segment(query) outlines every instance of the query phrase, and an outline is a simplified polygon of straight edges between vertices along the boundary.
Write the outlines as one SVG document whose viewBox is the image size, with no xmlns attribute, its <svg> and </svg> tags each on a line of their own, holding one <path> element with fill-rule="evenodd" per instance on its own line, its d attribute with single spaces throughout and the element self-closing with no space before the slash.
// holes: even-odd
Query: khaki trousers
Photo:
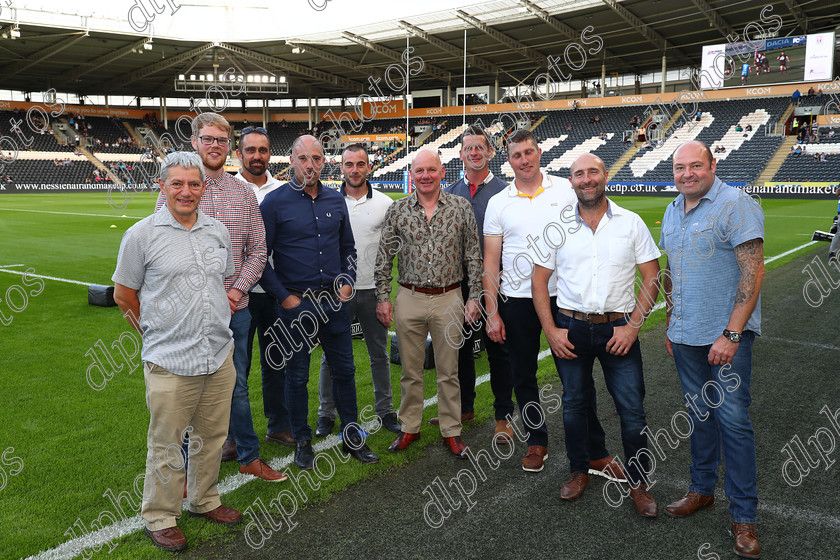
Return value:
<svg viewBox="0 0 840 560">
<path fill-rule="evenodd" d="M 461 418 L 460 387 L 458 377 L 458 351 L 463 342 L 463 323 L 464 305 L 460 290 L 452 290 L 443 294 L 428 295 L 399 286 L 395 301 L 394 317 L 402 365 L 400 419 L 403 431 L 407 433 L 419 433 L 422 421 L 424 396 L 424 371 L 425 345 L 427 334 L 431 334 L 434 352 L 438 394 L 438 413 L 441 434 L 445 437 L 459 436 L 461 432 Z"/>
<path fill-rule="evenodd" d="M 185 475 L 182 443 L 185 435 L 189 434 L 188 489 L 189 510 L 205 514 L 221 505 L 217 485 L 220 467 L 222 446 L 227 436 L 233 390 L 236 378 L 231 352 L 223 364 L 214 374 L 187 376 L 175 375 L 150 362 L 143 363 L 146 388 L 146 402 L 151 416 L 147 439 L 147 455 L 143 499 L 141 513 L 148 529 L 154 531 L 174 526 L 181 515 Z"/>
</svg>

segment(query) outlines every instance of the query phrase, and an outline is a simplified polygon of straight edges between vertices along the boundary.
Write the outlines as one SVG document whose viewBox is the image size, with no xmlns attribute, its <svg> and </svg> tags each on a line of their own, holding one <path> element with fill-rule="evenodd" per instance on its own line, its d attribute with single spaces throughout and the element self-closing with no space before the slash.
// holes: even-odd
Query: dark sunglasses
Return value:
<svg viewBox="0 0 840 560">
<path fill-rule="evenodd" d="M 241 132 L 240 137 L 255 132 L 264 135 L 268 135 L 266 128 L 262 127 L 252 127 L 250 126 L 245 128 Z"/>
</svg>

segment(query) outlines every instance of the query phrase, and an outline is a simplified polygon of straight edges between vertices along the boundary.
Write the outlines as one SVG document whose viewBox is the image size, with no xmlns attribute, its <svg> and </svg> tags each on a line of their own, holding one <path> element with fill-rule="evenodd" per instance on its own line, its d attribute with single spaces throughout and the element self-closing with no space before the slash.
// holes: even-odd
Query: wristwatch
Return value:
<svg viewBox="0 0 840 560">
<path fill-rule="evenodd" d="M 723 332 L 723 336 L 729 340 L 734 343 L 739 343 L 742 338 L 742 334 L 737 332 L 730 331 L 726 328 Z"/>
</svg>

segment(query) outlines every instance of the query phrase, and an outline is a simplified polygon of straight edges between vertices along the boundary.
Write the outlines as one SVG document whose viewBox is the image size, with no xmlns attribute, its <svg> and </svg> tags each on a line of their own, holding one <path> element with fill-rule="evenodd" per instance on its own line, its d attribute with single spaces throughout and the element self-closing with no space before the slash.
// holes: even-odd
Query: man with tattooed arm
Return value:
<svg viewBox="0 0 840 560">
<path fill-rule="evenodd" d="M 666 512 L 673 517 L 685 517 L 714 504 L 714 492 L 722 455 L 725 466 L 725 488 L 732 520 L 731 533 L 734 538 L 734 552 L 741 557 L 759 558 L 761 550 L 755 531 L 757 500 L 755 439 L 749 415 L 752 347 L 755 337 L 760 334 L 760 290 L 765 270 L 763 256 L 764 216 L 760 206 L 750 197 L 716 177 L 716 162 L 708 146 L 702 142 L 690 141 L 681 145 L 673 155 L 674 182 L 680 194 L 667 207 L 663 218 L 660 245 L 668 255 L 667 271 L 662 282 L 667 304 L 667 324 L 666 348 L 673 357 L 693 424 L 690 445 L 692 458 L 690 487 L 684 497 L 666 507 Z"/>
</svg>

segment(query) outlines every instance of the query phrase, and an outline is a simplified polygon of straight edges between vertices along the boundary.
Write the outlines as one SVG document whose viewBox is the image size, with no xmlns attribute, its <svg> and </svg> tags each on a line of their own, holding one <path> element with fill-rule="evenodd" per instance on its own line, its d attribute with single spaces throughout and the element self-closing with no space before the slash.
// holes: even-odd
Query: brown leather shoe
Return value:
<svg viewBox="0 0 840 560">
<path fill-rule="evenodd" d="M 222 505 L 221 505 L 213 510 L 203 513 L 198 513 L 191 511 L 189 513 L 191 517 L 202 517 L 220 525 L 230 526 L 240 523 L 242 516 L 238 510 Z"/>
<path fill-rule="evenodd" d="M 421 437 L 419 433 L 414 434 L 410 433 L 401 432 L 400 434 L 389 447 L 388 451 L 393 453 L 394 452 L 405 450 L 412 442 L 417 440 Z"/>
<path fill-rule="evenodd" d="M 266 433 L 266 441 L 270 442 L 279 443 L 287 446 L 294 447 L 296 446 L 296 442 L 294 438 L 290 429 L 275 433 Z"/>
<path fill-rule="evenodd" d="M 636 488 L 630 488 L 630 495 L 634 503 L 634 507 L 636 512 L 643 517 L 654 518 L 658 516 L 658 507 L 650 492 L 645 484 L 641 484 Z"/>
<path fill-rule="evenodd" d="M 544 466 L 544 462 L 548 456 L 547 446 L 529 446 L 526 454 L 522 461 L 522 469 L 528 472 L 540 472 Z"/>
<path fill-rule="evenodd" d="M 461 422 L 463 423 L 472 421 L 476 418 L 474 412 L 470 412 L 461 415 Z M 439 417 L 434 417 L 429 420 L 429 425 L 439 425 Z"/>
<path fill-rule="evenodd" d="M 616 482 L 627 482 L 626 474 L 620 464 L 610 455 L 604 457 L 605 458 L 590 461 L 590 466 L 588 474 L 593 475 L 600 476 Z"/>
<path fill-rule="evenodd" d="M 666 507 L 666 513 L 673 517 L 686 517 L 696 512 L 701 509 L 707 508 L 713 508 L 714 504 L 714 496 L 704 496 L 692 491 L 688 491 L 684 497 L 671 504 Z"/>
<path fill-rule="evenodd" d="M 243 474 L 248 474 L 272 482 L 276 482 L 285 481 L 288 477 L 284 473 L 273 470 L 263 459 L 257 458 L 247 465 L 240 465 L 239 472 Z"/>
<path fill-rule="evenodd" d="M 444 446 L 448 447 L 451 453 L 460 459 L 467 459 L 467 445 L 463 441 L 460 435 L 459 436 L 445 437 L 443 439 Z"/>
<path fill-rule="evenodd" d="M 734 538 L 734 546 L 733 550 L 735 554 L 741 557 L 759 559 L 761 552 L 761 548 L 757 538 L 754 523 L 737 523 L 733 522 L 731 526 L 730 533 Z"/>
<path fill-rule="evenodd" d="M 587 473 L 579 472 L 572 472 L 569 478 L 561 489 L 561 498 L 568 501 L 575 501 L 580 497 L 587 486 L 588 486 L 590 478 Z"/>
<path fill-rule="evenodd" d="M 235 460 L 237 457 L 237 452 L 233 440 L 227 439 L 224 443 L 222 449 L 222 453 L 221 460 L 222 462 Z"/>
<path fill-rule="evenodd" d="M 508 444 L 513 445 L 514 441 L 513 436 L 514 436 L 512 428 L 510 424 L 507 420 L 496 420 L 494 438 L 498 444 Z"/>
<path fill-rule="evenodd" d="M 144 532 L 150 537 L 155 546 L 168 551 L 179 551 L 187 548 L 187 542 L 185 537 L 178 527 L 176 526 L 154 531 L 150 531 L 147 527 Z"/>
</svg>

